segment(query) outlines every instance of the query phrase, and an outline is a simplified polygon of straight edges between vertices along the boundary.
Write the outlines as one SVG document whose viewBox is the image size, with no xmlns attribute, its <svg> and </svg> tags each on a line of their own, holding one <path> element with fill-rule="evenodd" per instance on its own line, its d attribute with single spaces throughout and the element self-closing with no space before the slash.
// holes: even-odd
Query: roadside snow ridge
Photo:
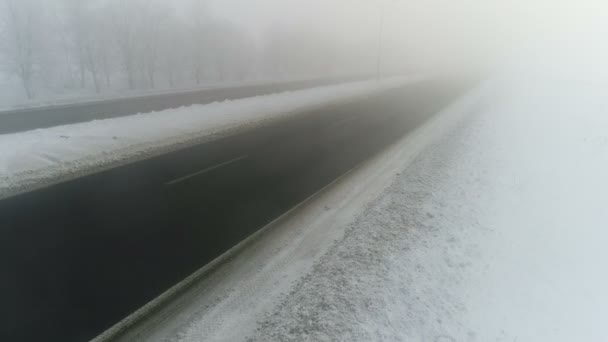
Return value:
<svg viewBox="0 0 608 342">
<path fill-rule="evenodd" d="M 379 82 L 371 81 L 354 82 L 242 99 L 197 105 L 161 111 L 35 130 L 0 136 L 0 199 L 10 196 L 125 164 L 159 155 L 232 134 L 244 129 L 255 127 L 308 110 L 350 100 L 419 81 L 421 77 L 396 77 Z"/>
</svg>

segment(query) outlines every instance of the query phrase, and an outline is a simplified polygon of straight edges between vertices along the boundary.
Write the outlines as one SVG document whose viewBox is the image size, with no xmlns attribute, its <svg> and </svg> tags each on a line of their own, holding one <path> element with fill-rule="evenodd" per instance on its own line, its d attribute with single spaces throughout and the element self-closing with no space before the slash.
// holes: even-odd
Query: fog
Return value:
<svg viewBox="0 0 608 342">
<path fill-rule="evenodd" d="M 604 6 L 598 1 L 531 1 L 431 0 L 427 1 L 395 0 L 126 0 L 0 0 L 0 107 L 37 101 L 92 96 L 109 96 L 161 89 L 177 89 L 222 83 L 319 77 L 354 74 L 386 74 L 487 68 L 515 56 L 530 56 L 554 46 L 566 46 L 576 43 L 581 49 L 567 49 L 568 54 L 576 54 L 586 58 L 605 55 L 600 54 L 605 25 Z"/>
</svg>

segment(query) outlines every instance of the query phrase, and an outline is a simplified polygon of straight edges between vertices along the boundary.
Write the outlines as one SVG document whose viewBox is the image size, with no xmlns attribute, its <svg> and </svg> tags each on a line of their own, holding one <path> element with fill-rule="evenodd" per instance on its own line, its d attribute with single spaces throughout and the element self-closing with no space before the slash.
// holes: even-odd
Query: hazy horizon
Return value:
<svg viewBox="0 0 608 342">
<path fill-rule="evenodd" d="M 404 0 L 380 0 L 376 1 L 350 0 L 206 0 L 143 1 L 139 0 L 1 0 L 0 43 L 0 107 L 40 100 L 119 93 L 128 90 L 165 89 L 250 80 L 329 76 L 337 74 L 376 73 L 378 66 L 382 73 L 487 70 L 507 61 L 521 59 L 559 64 L 561 60 L 575 60 L 575 68 L 588 69 L 594 60 L 598 65 L 608 54 L 603 37 L 608 31 L 605 18 L 606 6 L 598 1 L 495 1 L 465 0 L 457 2 L 445 0 L 418 1 Z"/>
</svg>

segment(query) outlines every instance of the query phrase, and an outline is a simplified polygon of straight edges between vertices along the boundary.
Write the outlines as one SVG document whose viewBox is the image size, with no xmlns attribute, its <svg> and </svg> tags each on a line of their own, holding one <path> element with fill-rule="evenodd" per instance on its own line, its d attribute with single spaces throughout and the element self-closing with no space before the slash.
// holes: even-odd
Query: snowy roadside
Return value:
<svg viewBox="0 0 608 342">
<path fill-rule="evenodd" d="M 475 181 L 481 172 L 474 168 L 478 161 L 474 154 L 466 152 L 471 145 L 476 143 L 467 131 L 475 112 L 459 123 L 455 129 L 430 146 L 410 165 L 398 173 L 384 193 L 369 204 L 348 226 L 343 238 L 335 242 L 325 255 L 316 262 L 311 272 L 298 282 L 272 313 L 263 318 L 250 340 L 261 341 L 469 341 L 470 333 L 461 318 L 466 309 L 466 299 L 462 296 L 467 287 L 466 272 L 479 253 L 477 241 L 485 231 L 477 221 L 478 209 L 466 204 L 466 197 L 486 193 L 484 183 Z"/>
<path fill-rule="evenodd" d="M 487 341 L 606 341 L 603 325 L 608 309 L 608 273 L 604 264 L 607 259 L 608 193 L 608 117 L 605 113 L 608 103 L 601 90 L 590 86 L 574 91 L 551 84 L 530 84 L 503 89 L 482 107 L 461 105 L 459 115 L 449 111 L 354 172 L 340 180 L 325 192 L 264 230 L 262 236 L 190 292 L 180 302 L 126 340 L 165 341 L 416 341 L 424 342 Z"/>
<path fill-rule="evenodd" d="M 417 160 L 401 172 L 386 192 L 370 204 L 305 277 L 296 284 L 273 311 L 262 319 L 251 341 L 426 341 L 433 342 L 470 341 L 605 341 L 608 334 L 603 329 L 608 309 L 607 233 L 608 221 L 608 132 L 608 101 L 601 89 L 594 87 L 571 89 L 562 85 L 532 83 L 508 89 L 491 105 L 461 123 L 460 127 L 421 154 Z"/>
<path fill-rule="evenodd" d="M 80 93 L 64 95 L 54 94 L 50 94 L 47 99 L 24 101 L 26 100 L 18 101 L 14 99 L 19 97 L 15 94 L 5 95 L 15 91 L 15 84 L 4 84 L 0 83 L 0 91 L 3 96 L 0 100 L 0 115 L 7 111 L 33 109 L 47 107 L 57 107 L 87 104 L 108 101 L 143 98 L 151 96 L 178 94 L 208 90 L 217 90 L 228 88 L 263 85 L 270 85 L 283 82 L 300 82 L 321 80 L 328 75 L 321 75 L 317 77 L 301 77 L 269 79 L 264 78 L 260 79 L 244 81 L 208 82 L 202 84 L 175 88 L 142 90 L 116 89 L 108 93 L 102 94 L 95 94 L 93 90 L 83 91 Z M 330 77 L 344 77 L 349 75 L 333 75 Z"/>
<path fill-rule="evenodd" d="M 421 150 L 447 132 L 476 102 L 478 94 L 474 93 L 457 102 L 383 152 L 355 168 L 257 233 L 238 247 L 218 259 L 214 268 L 204 268 L 99 337 L 96 341 L 118 341 L 113 336 L 120 336 L 119 341 L 198 341 L 202 339 L 213 341 L 243 341 L 256 329 L 258 320 L 271 312 L 278 302 L 300 278 L 312 270 L 313 265 L 332 245 L 335 240 L 341 239 L 349 222 L 360 213 L 369 201 L 381 193 L 390 183 L 393 176 L 414 159 Z M 171 298 L 170 305 L 159 304 Z M 185 293 L 174 296 L 186 288 Z M 158 304 L 164 307 L 158 311 Z"/>
<path fill-rule="evenodd" d="M 399 77 L 384 80 L 379 83 L 372 81 L 355 82 L 314 88 L 303 90 L 188 107 L 130 116 L 48 128 L 12 134 L 0 135 L 0 198 L 63 181 L 80 176 L 180 149 L 231 134 L 247 128 L 252 128 L 302 112 L 359 98 L 420 81 L 422 77 Z"/>
</svg>

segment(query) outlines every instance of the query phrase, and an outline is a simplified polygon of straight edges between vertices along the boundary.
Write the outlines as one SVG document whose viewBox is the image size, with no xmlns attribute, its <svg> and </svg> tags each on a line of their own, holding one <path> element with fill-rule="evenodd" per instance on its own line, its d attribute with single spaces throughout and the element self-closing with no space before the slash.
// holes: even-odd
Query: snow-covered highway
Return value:
<svg viewBox="0 0 608 342">
<path fill-rule="evenodd" d="M 0 163 L 0 224 L 3 228 L 1 274 L 7 281 L 0 293 L 4 309 L 12 318 L 0 323 L 0 339 L 78 341 L 92 338 L 183 279 L 341 175 L 401 137 L 436 112 L 454 93 L 439 82 L 405 78 L 382 82 L 358 82 L 215 104 L 50 128 L 1 136 Z"/>
<path fill-rule="evenodd" d="M 605 91 L 596 84 L 567 81 L 522 79 L 517 82 L 495 83 L 459 102 L 432 121 L 350 173 L 268 227 L 203 278 L 189 282 L 187 290 L 159 312 L 129 328 L 119 341 L 406 341 L 437 342 L 470 341 L 605 341 L 606 334 L 603 328 L 608 306 L 608 274 L 603 264 L 607 257 L 608 197 L 608 118 Z"/>
</svg>

